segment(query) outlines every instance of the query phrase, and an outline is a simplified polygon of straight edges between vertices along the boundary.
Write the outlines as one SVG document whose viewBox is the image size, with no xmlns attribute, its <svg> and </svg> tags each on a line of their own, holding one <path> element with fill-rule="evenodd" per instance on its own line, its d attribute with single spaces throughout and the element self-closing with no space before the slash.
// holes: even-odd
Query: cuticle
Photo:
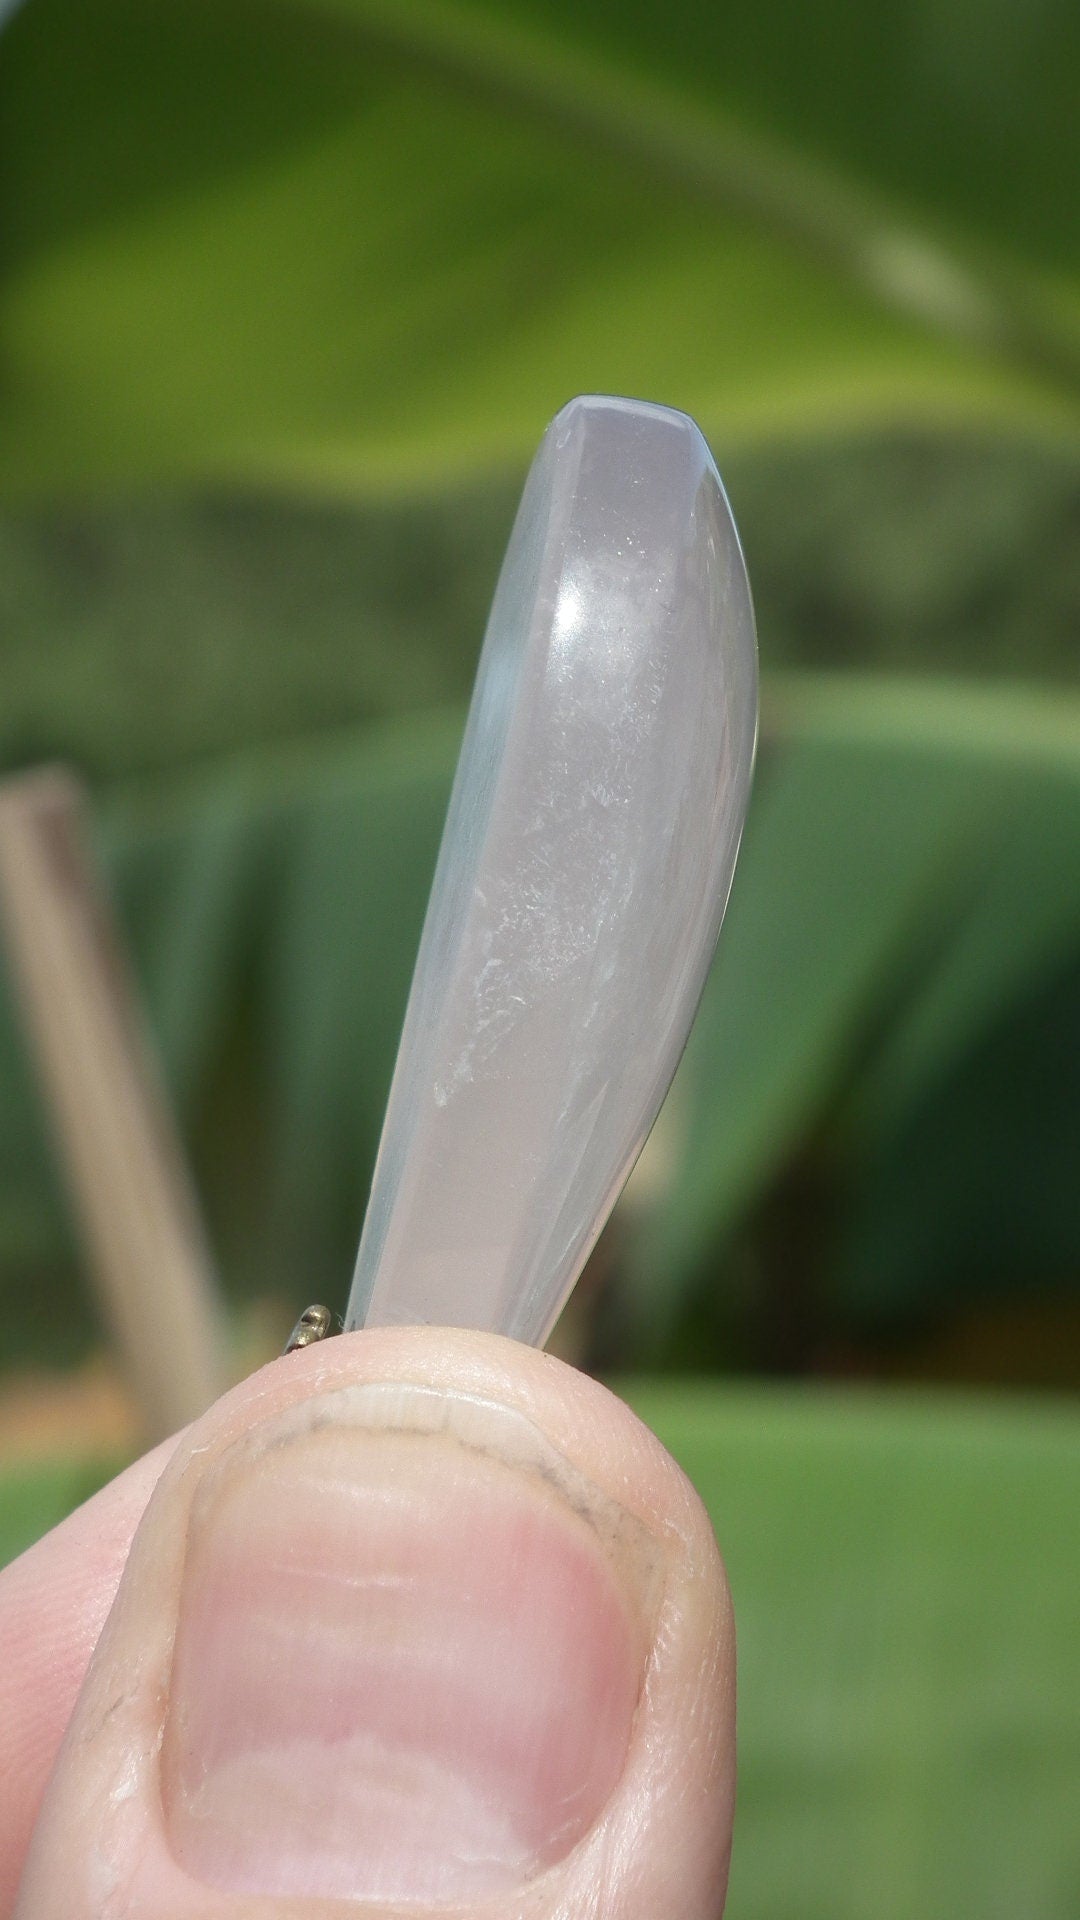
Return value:
<svg viewBox="0 0 1080 1920">
<path fill-rule="evenodd" d="M 583 1469 L 557 1446 L 527 1412 L 485 1395 L 431 1387 L 419 1382 L 389 1378 L 341 1384 L 265 1417 L 223 1450 L 197 1494 L 212 1495 L 212 1483 L 239 1463 L 238 1454 L 250 1464 L 316 1434 L 349 1426 L 364 1434 L 438 1440 L 539 1482 L 587 1527 L 606 1556 L 623 1560 L 628 1551 L 639 1575 L 634 1582 L 636 1609 L 652 1629 L 662 1615 L 672 1543 L 605 1489 L 595 1485 Z M 369 1395 L 416 1397 L 430 1404 L 464 1407 L 493 1415 L 530 1436 L 536 1444 L 525 1457 L 513 1458 L 498 1446 L 455 1430 L 449 1418 L 435 1425 L 407 1418 L 378 1423 L 340 1417 L 341 1405 Z"/>
</svg>

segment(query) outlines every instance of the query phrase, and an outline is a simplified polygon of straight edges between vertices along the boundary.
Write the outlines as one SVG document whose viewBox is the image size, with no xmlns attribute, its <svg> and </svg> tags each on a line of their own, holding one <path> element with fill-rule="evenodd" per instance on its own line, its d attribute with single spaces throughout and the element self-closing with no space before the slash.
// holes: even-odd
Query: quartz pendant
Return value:
<svg viewBox="0 0 1080 1920">
<path fill-rule="evenodd" d="M 757 716 L 756 646 L 749 585 L 734 523 L 709 449 L 691 418 L 659 406 L 594 395 L 570 402 L 550 425 L 529 474 L 492 607 L 411 991 L 345 1325 L 443 1323 L 496 1331 L 538 1344 L 546 1338 L 656 1117 L 689 1033 L 726 904 L 750 789 Z"/>
</svg>

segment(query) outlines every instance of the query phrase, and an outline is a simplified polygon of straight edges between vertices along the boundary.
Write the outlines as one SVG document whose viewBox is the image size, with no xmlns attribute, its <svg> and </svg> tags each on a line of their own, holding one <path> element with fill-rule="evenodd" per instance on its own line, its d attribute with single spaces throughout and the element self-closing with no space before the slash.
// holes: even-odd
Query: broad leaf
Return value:
<svg viewBox="0 0 1080 1920">
<path fill-rule="evenodd" d="M 1063 1076 L 1061 1010 L 1040 1002 L 1080 960 L 1080 897 L 1071 879 L 1080 865 L 1080 734 L 1075 701 L 1031 701 L 978 690 L 795 680 L 776 690 L 779 747 L 765 765 L 721 945 L 694 1033 L 655 1147 L 660 1177 L 645 1181 L 648 1211 L 628 1240 L 627 1261 L 643 1326 L 670 1326 L 725 1231 L 748 1212 L 799 1142 L 824 1160 L 821 1185 L 842 1232 L 845 1202 L 860 1216 L 841 1285 L 872 1303 L 946 1297 L 960 1275 L 1025 1270 L 1013 1230 L 1023 1218 L 1031 1280 L 1066 1279 L 1080 1230 L 1070 1158 L 1076 1149 L 1075 1107 Z M 961 1130 L 937 1139 L 934 1183 L 916 1175 L 895 1189 L 896 1155 L 920 1137 L 982 1049 L 1029 1005 L 1032 1073 L 1021 1105 L 1013 1071 L 994 1055 Z M 1007 1116 L 1014 1110 L 1018 1137 L 1045 1111 L 1060 1139 L 1059 1155 L 989 1153 L 985 1128 L 1008 1140 Z M 1050 1235 L 1036 1256 L 1037 1220 Z"/>
<path fill-rule="evenodd" d="M 850 1304 L 893 1312 L 961 1287 L 1067 1281 L 1080 1245 L 1075 1203 L 1076 1105 L 1069 1097 L 1062 985 L 1080 952 L 1076 874 L 1080 844 L 1076 706 L 1068 698 L 801 678 L 772 684 L 759 787 L 716 968 L 669 1105 L 628 1197 L 618 1266 L 638 1327 L 631 1352 L 683 1326 L 688 1303 L 710 1289 L 717 1328 L 736 1308 L 733 1280 L 717 1257 L 731 1233 L 810 1149 L 822 1163 L 833 1239 L 824 1250 Z M 313 749 L 243 758 L 164 797 L 116 799 L 105 824 L 106 845 L 225 1265 L 234 1286 L 252 1289 L 340 1297 L 356 1240 L 456 747 L 457 719 L 401 722 Z M 0 1232 L 8 1283 L 58 1267 L 57 1212 L 36 1114 L 10 1027 L 0 1026 L 5 1098 L 0 1103 Z M 1054 1127 L 1055 1150 L 1009 1154 L 1010 1130 L 1032 1136 L 1041 1115 Z M 824 1249 L 798 1246 L 800 1266 Z"/>
<path fill-rule="evenodd" d="M 740 434 L 851 418 L 1011 414 L 1054 429 L 1076 421 L 1080 386 L 1075 241 L 1065 190 L 1076 127 L 1068 108 L 1065 0 L 1002 19 L 1001 8 L 940 0 L 932 30 L 916 7 L 872 17 L 845 0 L 812 17 L 786 0 L 740 23 L 684 4 L 659 10 L 527 1 L 478 7 L 369 0 L 238 0 L 147 9 L 130 0 L 28 0 L 5 29 L 0 99 L 6 129 L 9 256 L 0 309 L 5 398 L 0 434 L 0 486 L 10 494 L 180 474 L 305 475 L 320 486 L 431 489 L 480 467 L 519 462 L 563 398 L 587 388 L 644 393 L 693 409 L 726 450 Z"/>
</svg>

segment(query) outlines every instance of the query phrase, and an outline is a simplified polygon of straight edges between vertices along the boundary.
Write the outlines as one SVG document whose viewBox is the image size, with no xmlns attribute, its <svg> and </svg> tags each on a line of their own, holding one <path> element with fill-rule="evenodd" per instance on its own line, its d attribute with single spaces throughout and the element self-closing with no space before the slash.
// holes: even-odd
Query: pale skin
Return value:
<svg viewBox="0 0 1080 1920">
<path fill-rule="evenodd" d="M 193 1427 L 134 1466 L 0 1576 L 0 1920 L 334 1920 L 456 1914 L 480 1920 L 716 1920 L 724 1904 L 734 1799 L 734 1631 L 728 1586 L 709 1522 L 692 1487 L 652 1434 L 607 1390 L 556 1360 L 493 1336 L 435 1329 L 382 1329 L 335 1338 L 279 1360 L 235 1389 Z"/>
</svg>

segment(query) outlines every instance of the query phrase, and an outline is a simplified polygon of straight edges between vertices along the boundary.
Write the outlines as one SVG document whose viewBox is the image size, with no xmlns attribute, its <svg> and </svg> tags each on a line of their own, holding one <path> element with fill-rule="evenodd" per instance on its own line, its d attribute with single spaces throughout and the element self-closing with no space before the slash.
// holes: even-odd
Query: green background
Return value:
<svg viewBox="0 0 1080 1920">
<path fill-rule="evenodd" d="M 726 7 L 624 0 L 173 0 L 27 0 L 7 18 L 0 55 L 0 773 L 60 758 L 81 771 L 234 1317 L 344 1296 L 482 624 L 525 467 L 547 419 L 575 391 L 625 391 L 690 409 L 711 438 L 740 524 L 758 606 L 764 693 L 760 773 L 728 920 L 698 1026 L 657 1132 L 580 1288 L 566 1340 L 578 1361 L 619 1380 L 702 1487 L 730 1563 L 741 1633 L 742 1791 L 730 1912 L 744 1916 L 1076 1915 L 1079 1667 L 1068 1636 L 1078 1570 L 1076 1385 L 1080 1384 L 1080 687 L 1080 236 L 1076 208 L 1080 15 L 1064 0 L 910 0 Z M 0 980 L 0 1398 L 103 1348 L 22 1035 Z M 96 1433 L 66 1429 L 36 1462 L 17 1444 L 0 1480 L 0 1553 L 16 1552 L 106 1472 Z"/>
</svg>

